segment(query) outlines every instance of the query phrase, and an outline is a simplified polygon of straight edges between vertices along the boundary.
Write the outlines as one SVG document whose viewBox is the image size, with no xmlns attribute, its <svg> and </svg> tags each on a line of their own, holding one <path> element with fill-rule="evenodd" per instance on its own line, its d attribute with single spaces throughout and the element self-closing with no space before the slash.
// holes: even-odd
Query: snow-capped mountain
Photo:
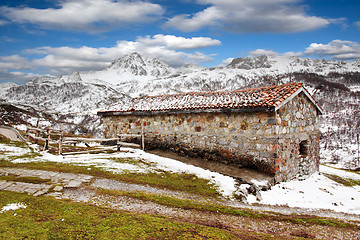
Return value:
<svg viewBox="0 0 360 240">
<path fill-rule="evenodd" d="M 3 96 L 4 95 L 5 95 L 8 90 L 13 87 L 18 86 L 17 84 L 10 82 L 6 82 L 8 83 L 1 83 L 0 86 L 0 100 Z"/>
<path fill-rule="evenodd" d="M 343 76 L 335 76 L 334 73 L 341 74 L 360 71 L 360 60 L 352 62 L 331 60 L 333 61 L 284 56 L 269 57 L 263 56 L 252 58 L 234 58 L 231 63 L 224 67 L 205 68 L 195 65 L 186 65 L 176 69 L 156 59 L 142 57 L 137 53 L 132 53 L 115 60 L 105 69 L 101 71 L 83 72 L 75 72 L 68 75 L 56 77 L 38 77 L 23 85 L 4 84 L 0 85 L 0 97 L 10 102 L 29 104 L 50 111 L 64 112 L 68 113 L 75 112 L 82 112 L 104 107 L 115 102 L 126 101 L 130 96 L 135 97 L 143 95 L 167 94 L 194 91 L 230 90 L 255 87 L 263 85 L 276 84 L 296 80 L 301 81 L 302 77 L 298 74 L 315 74 L 319 76 L 327 76 L 328 81 L 338 83 L 354 92 L 360 89 L 359 81 L 345 81 Z M 297 73 L 297 79 L 294 78 Z"/>
<path fill-rule="evenodd" d="M 107 84 L 100 81 L 91 81 L 87 82 L 83 81 L 79 73 L 75 72 L 69 75 L 57 77 L 42 77 L 31 80 L 26 84 L 9 88 L 3 96 L 8 102 L 27 104 L 44 111 L 66 113 L 82 113 L 101 108 L 116 102 L 126 101 L 130 98 L 124 94 L 117 91 Z"/>
<path fill-rule="evenodd" d="M 157 59 L 146 58 L 135 52 L 131 54 L 127 55 L 115 60 L 105 69 L 101 71 L 81 73 L 81 77 L 86 81 L 90 81 L 96 79 L 104 81 L 113 85 L 123 84 L 137 82 L 144 82 L 160 78 L 167 77 L 177 73 L 177 70 L 164 63 Z"/>
<path fill-rule="evenodd" d="M 305 83 L 310 93 L 315 95 L 326 114 L 320 118 L 321 130 L 323 134 L 322 142 L 323 152 L 326 159 L 334 162 L 351 163 L 356 159 L 356 137 L 360 132 L 360 60 L 351 61 L 324 60 L 285 56 L 263 56 L 252 58 L 234 58 L 231 63 L 224 67 L 205 68 L 195 65 L 188 65 L 178 68 L 174 68 L 156 59 L 142 57 L 137 53 L 132 53 L 115 60 L 103 71 L 77 72 L 57 77 L 43 77 L 35 78 L 24 85 L 0 84 L 0 98 L 13 104 L 26 104 L 43 111 L 66 115 L 66 118 L 72 118 L 72 123 L 82 119 L 81 124 L 93 121 L 98 123 L 95 115 L 82 118 L 73 117 L 73 113 L 82 114 L 92 112 L 110 105 L 126 103 L 132 97 L 147 95 L 169 94 L 182 92 L 199 91 L 232 90 L 278 84 L 296 81 Z M 354 165 L 360 167 L 360 160 Z"/>
</svg>

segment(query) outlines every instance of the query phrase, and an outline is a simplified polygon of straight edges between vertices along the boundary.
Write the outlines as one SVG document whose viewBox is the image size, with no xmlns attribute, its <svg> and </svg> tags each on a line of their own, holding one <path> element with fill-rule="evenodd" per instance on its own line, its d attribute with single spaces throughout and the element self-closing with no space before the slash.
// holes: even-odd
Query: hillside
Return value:
<svg viewBox="0 0 360 240">
<path fill-rule="evenodd" d="M 30 106 L 40 111 L 57 115 L 62 120 L 77 124 L 81 122 L 86 127 L 99 130 L 89 132 L 101 132 L 98 117 L 94 114 L 98 110 L 114 104 L 124 104 L 132 97 L 147 95 L 167 94 L 196 91 L 232 90 L 285 83 L 294 81 L 303 82 L 309 91 L 317 100 L 325 113 L 320 119 L 321 133 L 322 161 L 335 163 L 348 168 L 355 169 L 360 166 L 360 162 L 357 158 L 357 137 L 359 133 L 360 119 L 360 59 L 352 62 L 335 60 L 331 61 L 296 57 L 280 56 L 275 57 L 263 56 L 252 58 L 235 58 L 231 63 L 224 67 L 206 68 L 194 65 L 189 65 L 178 68 L 174 68 L 156 59 L 146 58 L 134 53 L 115 60 L 103 71 L 77 72 L 57 77 L 46 77 L 36 78 L 23 85 L 17 86 L 6 84 L 0 85 L 0 99 L 15 105 L 21 104 Z M 85 123 L 85 121 L 96 123 L 96 127 Z"/>
</svg>

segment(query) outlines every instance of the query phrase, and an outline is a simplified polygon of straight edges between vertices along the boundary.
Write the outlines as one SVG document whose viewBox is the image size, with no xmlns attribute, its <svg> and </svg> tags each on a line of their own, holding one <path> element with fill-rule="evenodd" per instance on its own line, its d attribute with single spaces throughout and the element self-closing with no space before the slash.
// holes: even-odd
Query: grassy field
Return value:
<svg viewBox="0 0 360 240">
<path fill-rule="evenodd" d="M 208 180 L 199 178 L 192 174 L 182 173 L 176 173 L 160 170 L 153 172 L 140 173 L 123 171 L 121 174 L 114 174 L 114 173 L 95 166 L 82 166 L 71 164 L 66 164 L 53 162 L 35 161 L 13 163 L 12 160 L 23 159 L 33 159 L 42 155 L 35 152 L 24 143 L 11 141 L 5 138 L 0 136 L 0 143 L 21 148 L 28 149 L 28 152 L 21 155 L 7 156 L 4 158 L 0 158 L 0 167 L 12 167 L 33 169 L 72 173 L 79 173 L 91 175 L 96 177 L 116 180 L 130 183 L 143 184 L 160 188 L 179 191 L 210 197 L 218 197 L 222 194 L 218 193 L 218 188 Z M 150 163 L 137 159 L 115 158 L 110 157 L 109 159 L 115 162 L 123 163 L 127 163 L 135 165 L 149 165 Z"/>
<path fill-rule="evenodd" d="M 52 198 L 44 197 L 34 197 L 23 194 L 0 191 L 0 209 L 7 204 L 21 202 L 28 207 L 21 209 L 11 210 L 0 213 L 0 239 L 244 239 L 281 239 L 262 234 L 241 232 L 239 231 L 201 225 L 185 223 L 169 220 L 163 217 L 159 217 L 141 214 L 134 214 L 85 204 L 56 200 Z"/>
<path fill-rule="evenodd" d="M 164 172 L 158 173 L 151 172 L 147 173 L 143 173 L 125 172 L 121 174 L 117 174 L 95 167 L 82 166 L 50 162 L 36 162 L 14 163 L 4 160 L 0 160 L 0 167 L 10 167 L 34 169 L 52 171 L 72 173 L 78 173 L 90 175 L 101 178 L 104 178 L 131 183 L 144 184 L 165 189 L 174 190 L 215 198 L 220 196 L 216 186 L 208 181 L 210 180 L 201 179 L 192 174 Z"/>
<path fill-rule="evenodd" d="M 25 158 L 34 160 L 41 155 L 30 150 L 19 156 L 6 156 L 6 147 L 4 153 L 5 158 L 0 159 L 0 167 L 35 169 L 59 172 L 87 174 L 99 178 L 105 178 L 128 183 L 132 183 L 199 195 L 199 200 L 181 199 L 170 196 L 140 192 L 106 190 L 99 188 L 95 189 L 88 185 L 84 188 L 93 190 L 97 197 L 102 196 L 118 199 L 125 197 L 145 202 L 150 202 L 162 208 L 173 208 L 186 211 L 189 215 L 183 217 L 164 215 L 154 215 L 139 214 L 137 209 L 127 212 L 114 209 L 110 207 L 101 207 L 85 203 L 78 203 L 45 196 L 35 197 L 24 194 L 0 191 L 0 209 L 8 204 L 17 203 L 25 204 L 26 208 L 0 212 L 0 239 L 290 239 L 308 239 L 318 235 L 316 229 L 325 228 L 334 233 L 343 232 L 356 232 L 360 230 L 358 223 L 306 215 L 285 215 L 274 212 L 260 212 L 245 208 L 236 208 L 228 206 L 222 204 L 218 187 L 213 184 L 208 180 L 199 178 L 192 174 L 182 173 L 175 173 L 158 169 L 149 162 L 140 159 L 122 158 L 108 158 L 115 162 L 150 167 L 157 170 L 153 172 L 136 172 L 124 171 L 120 173 L 111 172 L 100 167 L 75 165 L 71 163 L 66 163 L 43 161 L 12 162 L 13 160 Z M 1 175 L 0 180 L 34 183 L 46 183 L 52 180 L 33 177 L 23 177 L 12 175 Z M 248 222 L 250 226 L 258 225 L 262 230 L 248 230 L 246 226 L 244 231 L 234 229 L 233 221 L 239 221 Z M 295 229 L 290 232 L 269 234 L 268 227 L 275 228 L 291 224 Z M 346 186 L 358 185 L 359 182 L 328 175 Z M 0 138 L 0 143 L 23 148 L 28 148 L 26 144 L 12 142 Z M 200 213 L 207 217 L 202 220 L 194 218 L 191 216 Z M 230 220 L 224 224 L 218 220 L 220 216 Z M 209 221 L 208 216 L 215 216 L 216 220 Z M 261 227 L 265 224 L 266 228 Z"/>
</svg>

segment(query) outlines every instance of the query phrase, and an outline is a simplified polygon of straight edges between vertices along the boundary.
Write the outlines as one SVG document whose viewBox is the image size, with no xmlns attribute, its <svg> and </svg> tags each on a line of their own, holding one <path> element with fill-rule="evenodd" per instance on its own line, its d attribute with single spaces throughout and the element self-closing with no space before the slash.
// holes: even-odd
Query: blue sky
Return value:
<svg viewBox="0 0 360 240">
<path fill-rule="evenodd" d="M 21 83 L 40 75 L 59 75 L 79 71 L 102 70 L 113 60 L 135 51 L 144 56 L 155 57 L 175 67 L 190 63 L 194 63 L 208 67 L 224 64 L 232 58 L 263 55 L 295 55 L 303 57 L 349 60 L 360 58 L 360 0 L 354 0 L 192 0 L 19 0 L 2 0 L 0 4 L 0 83 L 9 81 Z"/>
</svg>

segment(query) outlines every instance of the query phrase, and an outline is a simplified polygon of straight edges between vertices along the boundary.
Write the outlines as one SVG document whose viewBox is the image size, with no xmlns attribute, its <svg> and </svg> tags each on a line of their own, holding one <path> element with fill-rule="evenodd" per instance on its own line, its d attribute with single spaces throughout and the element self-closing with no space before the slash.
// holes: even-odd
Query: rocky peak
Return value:
<svg viewBox="0 0 360 240">
<path fill-rule="evenodd" d="M 357 59 L 353 61 L 352 65 L 356 67 L 360 67 L 360 59 Z"/>
<path fill-rule="evenodd" d="M 265 68 L 271 68 L 271 64 L 267 56 L 266 55 L 262 55 L 264 56 L 261 56 L 253 58 L 249 57 L 241 58 L 237 58 L 233 59 L 231 63 L 226 67 L 230 68 L 243 69 L 248 70 L 252 69 Z"/>
<path fill-rule="evenodd" d="M 140 54 L 136 52 L 135 52 L 131 54 L 128 54 L 120 58 L 113 61 L 108 68 L 109 69 L 114 69 L 118 70 L 127 71 L 135 75 L 147 75 L 146 69 L 144 68 L 146 64 Z"/>
<path fill-rule="evenodd" d="M 82 79 L 79 72 L 74 72 L 68 75 L 61 76 L 59 79 L 59 83 L 69 83 L 78 82 L 82 82 Z"/>
<path fill-rule="evenodd" d="M 122 57 L 113 61 L 107 69 L 110 70 L 115 70 L 122 73 L 128 73 L 137 76 L 142 76 L 163 77 L 168 76 L 174 72 L 174 69 L 168 65 L 155 58 L 150 58 L 142 57 L 139 53 L 136 52 L 129 54 Z"/>
</svg>

